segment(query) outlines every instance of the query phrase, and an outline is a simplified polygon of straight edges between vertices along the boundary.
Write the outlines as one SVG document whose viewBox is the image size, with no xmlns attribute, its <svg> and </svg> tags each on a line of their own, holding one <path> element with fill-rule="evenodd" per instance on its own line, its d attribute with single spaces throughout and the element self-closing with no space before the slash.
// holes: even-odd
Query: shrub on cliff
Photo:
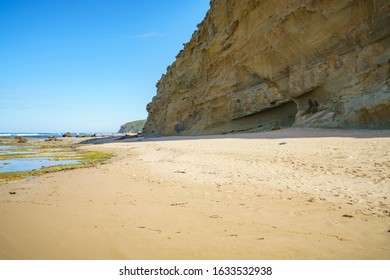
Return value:
<svg viewBox="0 0 390 280">
<path fill-rule="evenodd" d="M 127 123 L 122 125 L 119 130 L 118 133 L 141 133 L 146 122 L 146 120 L 138 120 L 136 121 L 129 122 Z"/>
</svg>

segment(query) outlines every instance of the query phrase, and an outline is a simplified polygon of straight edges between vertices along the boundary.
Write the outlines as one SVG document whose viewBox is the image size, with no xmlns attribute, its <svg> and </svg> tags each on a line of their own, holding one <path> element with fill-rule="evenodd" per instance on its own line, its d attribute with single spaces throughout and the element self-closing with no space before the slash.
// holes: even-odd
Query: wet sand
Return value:
<svg viewBox="0 0 390 280">
<path fill-rule="evenodd" d="M 48 174 L 40 177 L 12 182 L 0 187 L 0 259 L 390 259 L 390 131 L 354 131 L 307 129 L 287 129 L 272 132 L 199 137 L 168 137 L 153 139 L 129 139 L 125 141 L 94 140 L 93 144 L 82 145 L 81 149 L 111 152 L 116 155 L 106 163 L 93 167 Z"/>
</svg>

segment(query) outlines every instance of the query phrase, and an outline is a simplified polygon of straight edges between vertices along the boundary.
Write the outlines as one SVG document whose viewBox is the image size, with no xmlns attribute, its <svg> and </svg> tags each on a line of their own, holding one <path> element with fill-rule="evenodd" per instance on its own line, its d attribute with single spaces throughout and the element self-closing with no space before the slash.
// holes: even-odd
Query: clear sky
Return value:
<svg viewBox="0 0 390 280">
<path fill-rule="evenodd" d="M 155 85 L 183 47 L 183 43 L 187 43 L 196 29 L 196 25 L 202 21 L 209 7 L 209 0 L 36 0 L 0 0 L 0 132 L 116 132 L 122 123 L 147 117 L 146 106 L 156 93 Z"/>
</svg>

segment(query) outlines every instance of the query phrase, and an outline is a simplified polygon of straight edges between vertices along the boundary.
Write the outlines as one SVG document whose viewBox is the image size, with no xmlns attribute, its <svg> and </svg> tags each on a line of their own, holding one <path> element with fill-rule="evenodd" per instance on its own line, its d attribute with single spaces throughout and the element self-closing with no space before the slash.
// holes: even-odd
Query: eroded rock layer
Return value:
<svg viewBox="0 0 390 280">
<path fill-rule="evenodd" d="M 288 126 L 357 128 L 390 128 L 390 1 L 383 0 L 214 0 L 205 18 L 166 73 L 157 84 L 157 94 L 147 108 L 149 115 L 143 133 L 154 135 L 187 135 L 221 133 L 245 130 L 271 129 Z"/>
</svg>

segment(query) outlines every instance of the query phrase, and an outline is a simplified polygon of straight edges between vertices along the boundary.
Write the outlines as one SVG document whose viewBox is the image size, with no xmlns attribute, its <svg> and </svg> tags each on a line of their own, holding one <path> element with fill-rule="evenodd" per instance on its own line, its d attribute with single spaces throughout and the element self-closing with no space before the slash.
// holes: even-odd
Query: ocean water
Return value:
<svg viewBox="0 0 390 280">
<path fill-rule="evenodd" d="M 58 138 L 61 138 L 64 133 L 13 133 L 1 132 L 0 134 L 0 138 L 15 138 L 16 136 L 20 136 L 24 138 L 47 138 L 50 136 L 54 136 Z M 91 135 L 95 133 L 73 133 L 72 133 L 70 134 L 74 137 L 78 135 L 78 136 Z M 96 133 L 98 135 L 109 135 L 112 133 Z"/>
</svg>

